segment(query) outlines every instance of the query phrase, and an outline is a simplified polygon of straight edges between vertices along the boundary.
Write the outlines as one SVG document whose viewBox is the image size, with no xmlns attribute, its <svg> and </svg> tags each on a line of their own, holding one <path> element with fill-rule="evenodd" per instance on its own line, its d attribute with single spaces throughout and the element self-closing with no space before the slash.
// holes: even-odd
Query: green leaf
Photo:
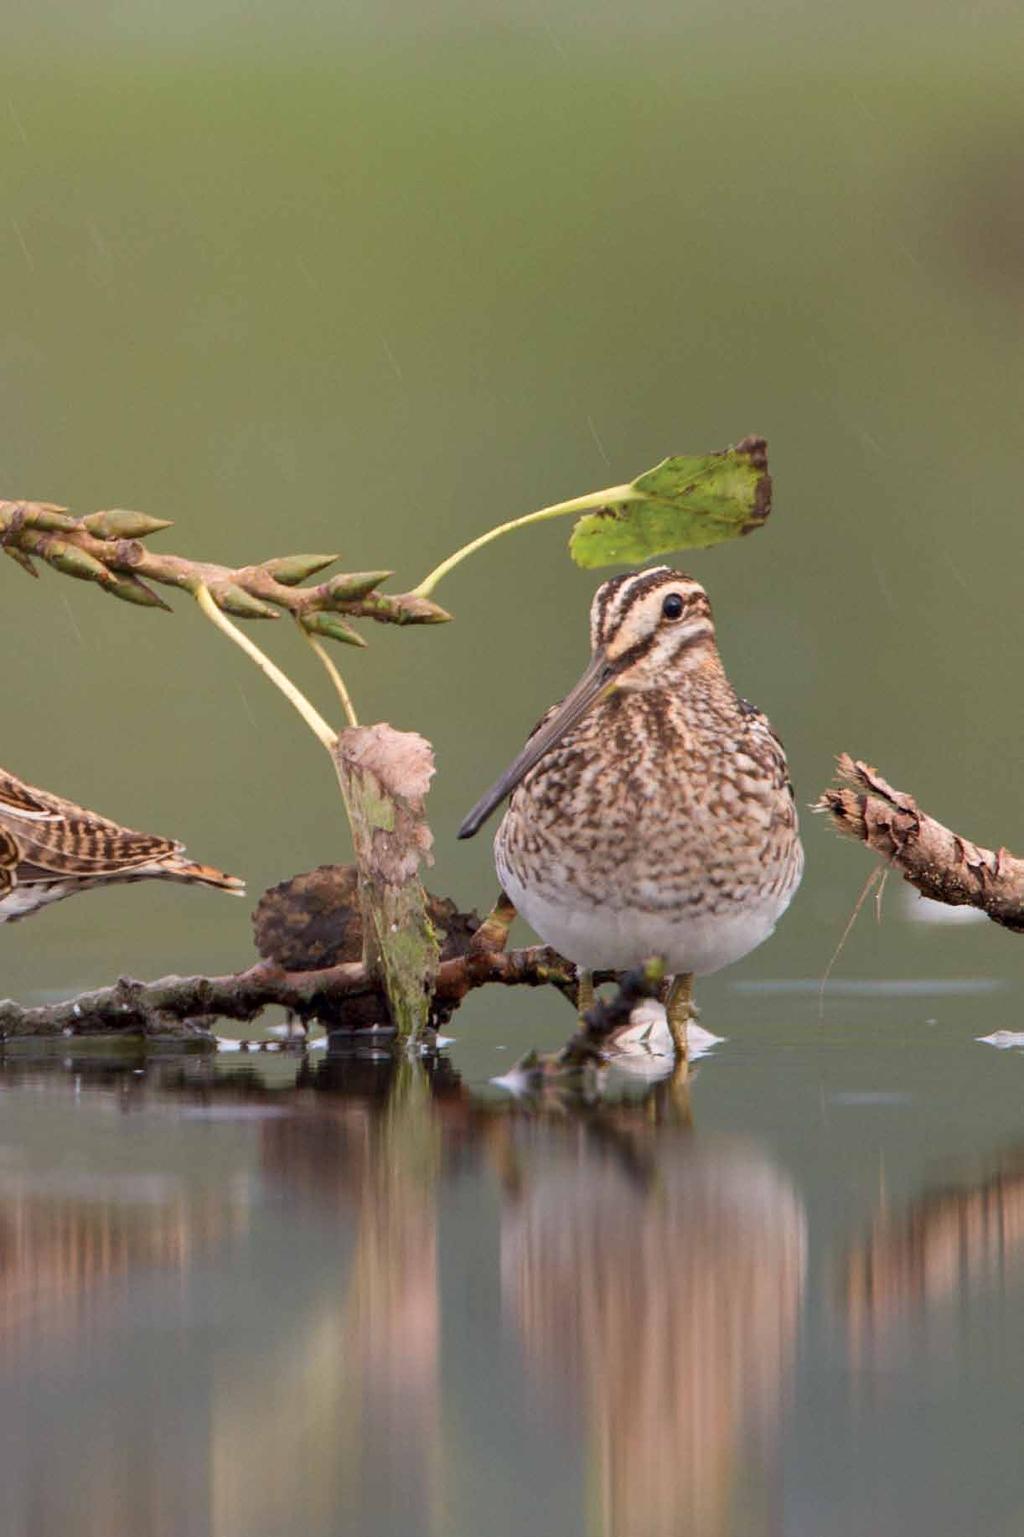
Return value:
<svg viewBox="0 0 1024 1537">
<path fill-rule="evenodd" d="M 577 520 L 570 539 L 570 555 L 579 566 L 589 569 L 616 564 L 633 564 L 676 550 L 707 547 L 751 532 L 765 521 L 771 509 L 771 480 L 767 466 L 767 445 L 762 438 L 748 437 L 735 447 L 711 454 L 671 457 L 635 479 L 622 496 Z"/>
</svg>

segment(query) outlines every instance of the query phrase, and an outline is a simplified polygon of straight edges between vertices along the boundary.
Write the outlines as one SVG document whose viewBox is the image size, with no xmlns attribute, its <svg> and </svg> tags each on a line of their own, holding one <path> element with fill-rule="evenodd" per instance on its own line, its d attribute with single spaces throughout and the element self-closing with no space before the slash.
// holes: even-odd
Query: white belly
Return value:
<svg viewBox="0 0 1024 1537">
<path fill-rule="evenodd" d="M 0 923 L 14 922 L 26 915 L 35 912 L 44 906 L 60 900 L 80 889 L 85 889 L 86 882 L 68 880 L 64 882 L 54 881 L 51 885 L 15 884 L 0 900 Z"/>
<path fill-rule="evenodd" d="M 751 897 L 747 902 L 713 915 L 685 916 L 579 905 L 567 892 L 564 902 L 538 890 L 524 888 L 510 870 L 499 870 L 505 890 L 517 909 L 544 942 L 584 969 L 625 970 L 656 956 L 662 959 L 669 974 L 710 974 L 744 957 L 769 937 L 792 895 Z"/>
</svg>

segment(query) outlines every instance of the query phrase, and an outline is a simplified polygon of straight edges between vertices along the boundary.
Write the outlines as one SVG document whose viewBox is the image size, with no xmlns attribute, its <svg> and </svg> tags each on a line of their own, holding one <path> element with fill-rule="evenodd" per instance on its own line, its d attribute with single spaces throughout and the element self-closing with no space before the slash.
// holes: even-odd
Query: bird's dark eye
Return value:
<svg viewBox="0 0 1024 1537">
<path fill-rule="evenodd" d="M 662 608 L 663 616 L 668 620 L 673 621 L 677 620 L 682 616 L 684 609 L 684 601 L 681 595 L 675 592 L 667 594 L 663 601 Z"/>
</svg>

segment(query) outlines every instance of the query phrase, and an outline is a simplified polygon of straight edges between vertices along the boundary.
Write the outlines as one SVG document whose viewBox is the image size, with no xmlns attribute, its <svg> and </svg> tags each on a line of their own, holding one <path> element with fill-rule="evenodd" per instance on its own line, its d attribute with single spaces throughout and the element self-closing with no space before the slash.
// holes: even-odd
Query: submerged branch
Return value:
<svg viewBox="0 0 1024 1537">
<path fill-rule="evenodd" d="M 554 1059 L 554 1066 L 559 1069 L 572 1068 L 604 1061 L 605 1050 L 617 1032 L 629 1025 L 634 1009 L 644 1000 L 658 997 L 664 981 L 664 968 L 659 961 L 653 960 L 620 975 L 616 994 L 608 1002 L 598 997 L 581 1019 L 577 1030 Z"/>
<path fill-rule="evenodd" d="M 189 1037 L 206 1033 L 198 1027 L 219 1018 L 250 1022 L 269 1006 L 282 1006 L 308 1022 L 323 1014 L 344 1024 L 344 1007 L 360 999 L 378 1002 L 381 1025 L 390 1021 L 383 985 L 359 962 L 344 963 L 316 970 L 288 971 L 271 961 L 263 961 L 239 973 L 221 976 L 169 976 L 147 983 L 122 976 L 114 985 L 56 1003 L 25 1008 L 11 1000 L 0 1000 L 0 1039 L 108 1034 Z M 554 986 L 571 998 L 575 992 L 575 968 L 550 948 L 538 946 L 509 951 L 478 949 L 439 963 L 434 985 L 433 1004 L 437 1014 L 450 1013 L 472 989 L 493 983 L 509 986 Z"/>
<path fill-rule="evenodd" d="M 950 905 L 970 905 L 978 908 L 994 921 L 1016 932 L 1024 932 L 1024 861 L 1001 847 L 997 852 L 978 846 L 923 812 L 911 795 L 893 788 L 871 765 L 843 754 L 837 759 L 839 787 L 826 790 L 813 808 L 827 814 L 838 832 L 863 842 L 882 857 L 925 897 Z"/>
<path fill-rule="evenodd" d="M 545 1085 L 576 1081 L 581 1075 L 585 1078 L 604 1065 L 608 1048 L 617 1033 L 629 1026 L 634 1010 L 644 1000 L 658 997 L 664 984 L 664 968 L 658 960 L 651 960 L 643 965 L 621 974 L 602 972 L 592 974 L 595 985 L 614 979 L 618 984 L 616 994 L 609 1000 L 598 998 L 579 1020 L 576 1031 L 559 1051 L 551 1053 L 529 1052 L 514 1065 L 513 1071 L 531 1091 L 541 1091 Z M 571 990 L 566 992 L 572 1002 L 577 998 L 574 984 Z"/>
</svg>

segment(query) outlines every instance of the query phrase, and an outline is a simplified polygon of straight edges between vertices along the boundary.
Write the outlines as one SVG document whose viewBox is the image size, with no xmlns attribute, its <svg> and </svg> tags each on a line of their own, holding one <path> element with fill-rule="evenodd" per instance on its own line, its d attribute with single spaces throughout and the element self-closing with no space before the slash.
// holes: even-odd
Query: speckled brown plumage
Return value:
<svg viewBox="0 0 1024 1537">
<path fill-rule="evenodd" d="M 569 738 L 549 753 L 515 793 L 500 833 L 503 862 L 531 871 L 536 880 L 571 863 L 575 889 L 590 902 L 662 912 L 740 901 L 752 885 L 780 891 L 792 880 L 789 859 L 796 828 L 796 812 L 781 746 L 761 712 L 739 713 L 723 674 L 692 678 L 685 709 L 655 694 L 618 694 L 576 727 Z M 612 747 L 616 771 L 595 775 L 592 767 Z"/>
<path fill-rule="evenodd" d="M 681 573 L 662 567 L 612 579 L 598 590 L 591 611 L 592 664 L 577 690 L 545 716 L 531 739 L 542 743 L 590 689 L 589 702 L 534 763 L 528 743 L 509 776 L 526 764 L 495 839 L 496 866 L 504 888 L 541 937 L 586 968 L 632 966 L 658 954 L 675 973 L 707 972 L 731 963 L 766 938 L 798 885 L 803 863 L 794 799 L 782 746 L 763 713 L 736 696 L 718 655 L 710 606 L 702 586 Z"/>
<path fill-rule="evenodd" d="M 192 884 L 205 884 L 235 893 L 244 892 L 244 882 L 217 869 L 189 861 L 180 842 L 127 829 L 68 800 L 27 784 L 0 768 L 0 923 L 16 921 L 54 902 L 96 886 L 148 879 L 163 879 Z"/>
</svg>

